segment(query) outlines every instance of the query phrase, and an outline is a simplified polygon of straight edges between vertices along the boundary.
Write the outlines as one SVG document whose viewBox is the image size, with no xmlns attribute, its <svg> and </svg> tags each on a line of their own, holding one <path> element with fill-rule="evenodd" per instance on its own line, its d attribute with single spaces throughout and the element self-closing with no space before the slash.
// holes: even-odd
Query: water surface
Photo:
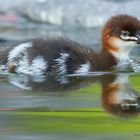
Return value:
<svg viewBox="0 0 140 140">
<path fill-rule="evenodd" d="M 19 75 L 0 72 L 0 139 L 5 140 L 73 140 L 116 140 L 120 139 L 133 140 L 140 140 L 140 84 L 140 73 L 125 72 L 107 73 L 98 72 L 80 75 L 76 75 L 40 77 L 24 75 Z M 62 10 L 66 8 L 67 2 L 62 0 L 48 0 L 48 2 L 50 9 L 44 8 L 47 1 L 43 0 L 33 2 L 30 0 L 28 4 L 23 0 L 13 3 L 13 1 L 1 0 L 3 7 L 1 7 L 0 26 L 0 47 L 13 46 L 18 44 L 25 40 L 37 37 L 52 36 L 62 36 L 66 37 L 93 48 L 99 50 L 101 45 L 100 38 L 102 26 L 107 19 L 112 15 L 127 11 L 126 12 L 139 17 L 139 13 L 138 8 L 133 8 L 140 4 L 138 0 L 129 1 L 129 0 L 120 1 L 110 0 L 97 1 L 89 0 L 89 4 L 84 4 L 80 8 L 78 2 L 83 2 L 82 0 L 71 1 L 69 1 L 67 12 L 60 13 Z M 140 49 L 136 48 L 130 55 L 139 64 L 140 60 Z M 45 18 L 41 16 L 44 11 L 51 11 L 47 17 L 45 12 L 44 14 Z M 54 14 L 54 8 L 59 14 Z M 109 8 L 111 4 L 115 8 Z M 71 19 L 67 16 L 71 14 Z M 60 25 L 60 21 L 64 18 Z M 84 11 L 81 13 L 81 8 Z M 73 10 L 69 11 L 71 7 Z M 106 10 L 110 11 L 105 13 Z"/>
<path fill-rule="evenodd" d="M 43 140 L 48 139 L 48 140 L 63 139 L 111 139 L 139 139 L 140 131 L 139 127 L 140 123 L 139 119 L 140 119 L 139 113 L 140 111 L 140 95 L 139 93 L 140 89 L 139 84 L 140 74 L 128 73 L 113 73 L 102 75 L 98 73 L 94 73 L 89 75 L 69 76 L 57 77 L 35 77 L 11 74 L 6 76 L 0 75 L 0 114 L 1 118 L 0 123 L 0 132 L 1 138 L 6 140 L 19 139 L 39 139 Z"/>
</svg>

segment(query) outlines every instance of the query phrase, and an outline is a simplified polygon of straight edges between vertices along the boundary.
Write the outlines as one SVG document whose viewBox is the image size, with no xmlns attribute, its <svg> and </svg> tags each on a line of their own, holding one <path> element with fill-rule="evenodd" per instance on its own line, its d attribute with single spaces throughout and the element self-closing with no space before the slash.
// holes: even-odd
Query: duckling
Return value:
<svg viewBox="0 0 140 140">
<path fill-rule="evenodd" d="M 6 51 L 0 51 L 1 64 L 6 64 L 9 71 L 19 73 L 33 75 L 40 75 L 55 74 L 53 75 L 62 74 L 64 75 L 67 74 L 86 73 L 96 71 L 119 70 L 122 68 L 127 68 L 130 64 L 130 59 L 129 54 L 131 50 L 140 44 L 140 22 L 137 18 L 127 15 L 118 15 L 110 18 L 107 22 L 103 28 L 101 37 L 102 47 L 101 51 L 97 52 L 92 49 L 82 45 L 74 41 L 61 37 L 53 37 L 41 38 L 33 39 L 25 43 L 19 44 L 19 45 L 9 49 Z"/>
</svg>

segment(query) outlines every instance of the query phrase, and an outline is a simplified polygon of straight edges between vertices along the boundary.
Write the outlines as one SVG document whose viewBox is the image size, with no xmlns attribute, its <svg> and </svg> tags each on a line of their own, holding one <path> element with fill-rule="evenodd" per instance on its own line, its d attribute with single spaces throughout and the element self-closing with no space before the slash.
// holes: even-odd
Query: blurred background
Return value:
<svg viewBox="0 0 140 140">
<path fill-rule="evenodd" d="M 12 46 L 12 43 L 32 38 L 46 36 L 46 35 L 57 36 L 64 36 L 79 42 L 86 44 L 90 46 L 99 46 L 100 42 L 100 32 L 102 27 L 109 18 L 114 15 L 119 14 L 129 14 L 136 17 L 140 18 L 140 12 L 139 8 L 140 2 L 139 0 L 86 0 L 13 0 L 0 0 L 0 6 L 1 4 L 0 13 L 0 34 L 1 46 L 7 45 L 8 41 Z"/>
</svg>

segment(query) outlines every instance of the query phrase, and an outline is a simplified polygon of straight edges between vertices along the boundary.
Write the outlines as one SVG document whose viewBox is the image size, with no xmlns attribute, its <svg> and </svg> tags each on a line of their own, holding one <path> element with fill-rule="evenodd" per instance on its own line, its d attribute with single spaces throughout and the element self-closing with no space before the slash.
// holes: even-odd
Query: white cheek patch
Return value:
<svg viewBox="0 0 140 140">
<path fill-rule="evenodd" d="M 121 50 L 123 50 L 127 51 L 131 49 L 133 48 L 131 47 L 137 46 L 137 43 L 134 41 L 125 41 L 120 39 L 116 39 L 111 43 L 114 43 L 112 44 Z"/>
<path fill-rule="evenodd" d="M 133 40 L 138 41 L 138 38 L 133 36 L 128 36 L 126 37 L 122 35 L 120 37 L 125 40 L 127 41 L 128 40 Z"/>
</svg>

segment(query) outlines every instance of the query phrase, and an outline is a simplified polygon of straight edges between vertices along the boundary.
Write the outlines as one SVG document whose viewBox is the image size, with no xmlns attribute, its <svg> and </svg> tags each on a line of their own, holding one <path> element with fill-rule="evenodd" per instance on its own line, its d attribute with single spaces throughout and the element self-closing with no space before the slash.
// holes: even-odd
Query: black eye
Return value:
<svg viewBox="0 0 140 140">
<path fill-rule="evenodd" d="M 127 31 L 122 31 L 120 37 L 123 39 L 128 39 L 128 38 L 130 35 L 131 34 Z"/>
<path fill-rule="evenodd" d="M 123 37 L 127 37 L 131 34 L 127 31 L 122 31 L 121 35 L 125 36 Z"/>
</svg>

